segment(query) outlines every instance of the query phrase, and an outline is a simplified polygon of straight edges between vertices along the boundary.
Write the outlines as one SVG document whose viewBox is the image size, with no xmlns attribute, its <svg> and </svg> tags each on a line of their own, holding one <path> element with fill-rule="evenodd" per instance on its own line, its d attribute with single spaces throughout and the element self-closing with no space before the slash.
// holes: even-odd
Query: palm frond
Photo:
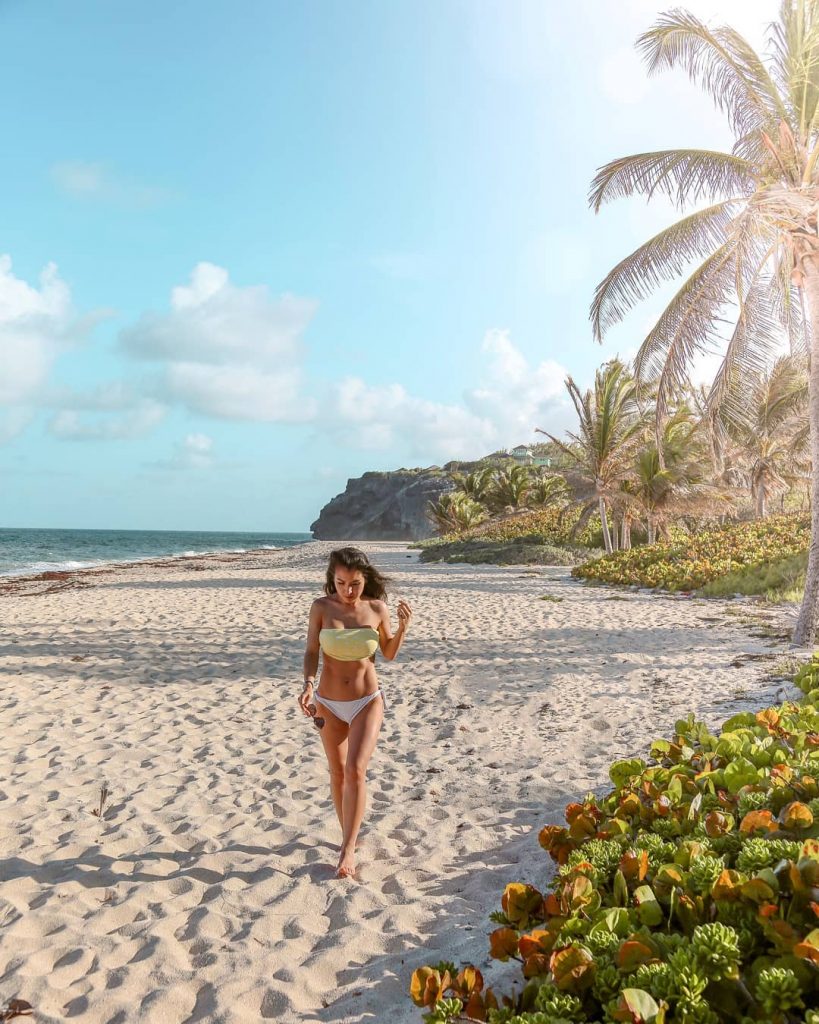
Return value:
<svg viewBox="0 0 819 1024">
<path fill-rule="evenodd" d="M 819 17 L 814 0 L 782 0 L 779 21 L 771 27 L 769 39 L 772 56 L 771 67 L 772 76 L 790 109 L 790 118 L 799 141 L 806 144 L 815 127 L 819 108 Z"/>
<path fill-rule="evenodd" d="M 771 363 L 782 347 L 784 331 L 772 308 L 770 281 L 761 264 L 757 276 L 740 306 L 734 329 L 726 347 L 723 359 L 712 384 L 707 400 L 707 410 L 712 413 L 719 413 L 727 423 L 740 422 L 746 417 L 748 380 L 759 377 Z"/>
<path fill-rule="evenodd" d="M 758 169 L 753 163 L 735 155 L 717 151 L 690 149 L 679 149 L 650 152 L 617 159 L 599 169 L 592 182 L 588 201 L 596 213 L 603 203 L 634 194 L 644 194 L 649 200 L 656 192 L 669 198 L 679 207 L 702 200 L 746 195 L 754 190 Z"/>
<path fill-rule="evenodd" d="M 595 339 L 599 341 L 611 326 L 621 321 L 634 305 L 645 298 L 661 282 L 678 278 L 693 259 L 706 257 L 727 240 L 727 232 L 735 213 L 738 200 L 729 199 L 696 212 L 682 219 L 660 232 L 614 267 L 597 287 L 590 312 Z"/>
<path fill-rule="evenodd" d="M 710 28 L 688 11 L 675 10 L 661 16 L 653 27 L 638 38 L 637 45 L 647 60 L 650 75 L 662 69 L 682 66 L 692 80 L 710 95 L 719 109 L 728 115 L 733 130 L 740 136 L 755 133 L 779 119 L 786 118 L 786 112 L 775 84 L 758 54 L 740 34 L 728 26 Z"/>
<path fill-rule="evenodd" d="M 694 355 L 707 350 L 719 337 L 720 322 L 718 315 L 729 299 L 735 280 L 736 243 L 731 240 L 722 245 L 692 273 L 672 299 L 640 347 L 634 363 L 637 380 L 657 379 L 656 408 L 658 419 L 664 419 L 670 394 L 685 385 L 687 368 Z"/>
</svg>

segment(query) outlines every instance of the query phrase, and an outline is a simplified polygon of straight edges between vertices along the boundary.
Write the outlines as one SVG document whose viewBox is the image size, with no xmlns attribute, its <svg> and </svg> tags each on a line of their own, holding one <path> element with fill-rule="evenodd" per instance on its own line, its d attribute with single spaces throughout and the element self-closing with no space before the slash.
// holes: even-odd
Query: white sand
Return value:
<svg viewBox="0 0 819 1024">
<path fill-rule="evenodd" d="M 762 678 L 786 646 L 750 632 L 722 603 L 615 591 L 580 585 L 563 569 L 421 566 L 402 544 L 363 544 L 397 582 L 396 592 L 414 605 L 414 625 L 397 662 L 378 664 L 389 707 L 370 771 L 369 805 L 360 842 L 358 879 L 334 879 L 339 837 L 318 733 L 297 708 L 307 608 L 320 591 L 329 543 L 279 552 L 197 560 L 84 576 L 87 587 L 43 593 L 44 584 L 0 592 L 4 636 L 0 646 L 0 1008 L 17 996 L 33 1003 L 37 1022 L 252 1022 L 419 1022 L 406 990 L 414 967 L 443 958 L 487 964 L 488 917 L 508 880 L 546 883 L 551 863 L 537 845 L 537 828 L 560 817 L 566 801 L 606 783 L 607 764 L 617 756 L 644 754 L 651 737 L 667 734 L 676 718 L 692 709 L 712 724 L 745 707 L 758 708 L 775 699 L 781 687 Z M 104 781 L 112 792 L 102 823 L 93 814 Z M 730 666 L 740 653 L 769 655 Z"/>
</svg>

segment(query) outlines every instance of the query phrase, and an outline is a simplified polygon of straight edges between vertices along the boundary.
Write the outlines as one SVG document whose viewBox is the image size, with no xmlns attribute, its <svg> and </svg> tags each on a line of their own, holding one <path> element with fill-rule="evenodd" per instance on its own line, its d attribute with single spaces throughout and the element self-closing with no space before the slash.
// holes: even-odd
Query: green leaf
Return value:
<svg viewBox="0 0 819 1024">
<path fill-rule="evenodd" d="M 616 761 L 610 766 L 609 773 L 612 783 L 619 788 L 626 784 L 629 779 L 636 775 L 640 775 L 646 767 L 646 763 L 641 759 L 635 758 Z"/>
<path fill-rule="evenodd" d="M 762 779 L 762 773 L 746 758 L 740 757 L 727 765 L 724 770 L 724 777 L 725 785 L 732 794 L 736 795 L 743 786 L 756 784 Z"/>
<path fill-rule="evenodd" d="M 647 885 L 642 885 L 635 890 L 634 897 L 641 923 L 650 927 L 655 927 L 661 923 L 664 915 L 661 907 L 651 887 Z"/>
<path fill-rule="evenodd" d="M 624 938 L 631 930 L 631 922 L 628 910 L 622 907 L 616 907 L 606 911 L 598 921 L 594 924 L 590 930 L 591 933 L 596 933 L 607 932 Z"/>
</svg>

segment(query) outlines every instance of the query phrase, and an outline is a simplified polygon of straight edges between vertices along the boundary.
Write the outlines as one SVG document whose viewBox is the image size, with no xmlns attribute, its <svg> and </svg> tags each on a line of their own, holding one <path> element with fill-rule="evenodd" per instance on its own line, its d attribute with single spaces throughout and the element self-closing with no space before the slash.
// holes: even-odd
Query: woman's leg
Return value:
<svg viewBox="0 0 819 1024">
<path fill-rule="evenodd" d="M 324 717 L 325 725 L 320 730 L 323 747 L 327 758 L 330 776 L 330 784 L 332 799 L 340 824 L 343 830 L 342 798 L 344 775 L 344 768 L 347 755 L 349 725 L 338 718 L 316 698 L 315 702 L 320 716 Z"/>
<path fill-rule="evenodd" d="M 372 700 L 350 723 L 347 754 L 344 773 L 342 808 L 343 822 L 343 837 L 337 875 L 343 877 L 353 874 L 355 869 L 354 851 L 366 804 L 366 770 L 374 749 L 383 720 L 383 699 L 379 696 Z"/>
</svg>

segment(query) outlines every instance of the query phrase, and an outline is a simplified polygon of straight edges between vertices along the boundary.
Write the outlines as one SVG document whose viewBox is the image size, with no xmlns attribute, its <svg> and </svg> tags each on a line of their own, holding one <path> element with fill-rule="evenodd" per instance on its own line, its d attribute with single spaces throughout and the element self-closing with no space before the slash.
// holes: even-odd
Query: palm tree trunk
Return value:
<svg viewBox="0 0 819 1024">
<path fill-rule="evenodd" d="M 630 539 L 630 520 L 628 516 L 624 515 L 621 522 L 621 537 L 620 546 L 622 550 L 627 550 L 631 548 Z"/>
<path fill-rule="evenodd" d="M 817 605 L 819 598 L 819 263 L 816 258 L 804 259 L 805 275 L 803 284 L 807 308 L 810 331 L 809 406 L 810 449 L 812 462 L 811 475 L 811 536 L 804 594 L 793 638 L 795 645 L 807 646 L 813 643 L 816 631 Z"/>
<path fill-rule="evenodd" d="M 599 511 L 601 520 L 604 545 L 606 553 L 612 553 L 612 542 L 607 519 L 607 511 L 605 501 L 603 497 L 599 495 Z M 819 507 L 819 501 L 816 506 Z"/>
</svg>

